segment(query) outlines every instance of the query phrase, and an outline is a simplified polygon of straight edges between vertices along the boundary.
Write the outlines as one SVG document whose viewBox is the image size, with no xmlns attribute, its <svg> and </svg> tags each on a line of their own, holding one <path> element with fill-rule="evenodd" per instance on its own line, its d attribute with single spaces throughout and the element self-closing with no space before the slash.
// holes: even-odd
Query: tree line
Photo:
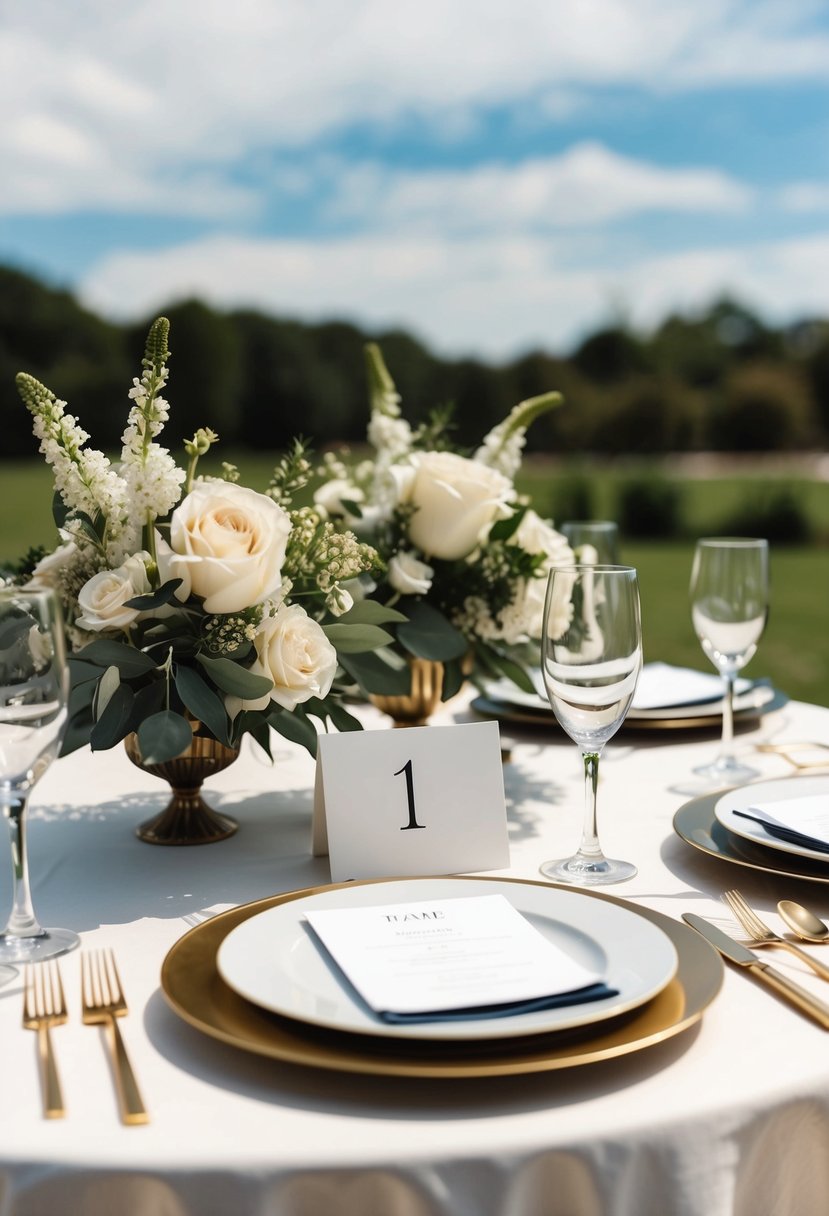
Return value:
<svg viewBox="0 0 829 1216">
<path fill-rule="evenodd" d="M 423 421 L 434 407 L 453 405 L 456 442 L 471 447 L 520 400 L 556 388 L 564 394 L 566 405 L 541 419 L 530 431 L 528 450 L 558 454 L 655 454 L 680 451 L 770 451 L 823 449 L 829 439 L 829 320 L 811 319 L 775 329 L 739 302 L 724 298 L 700 316 L 671 315 L 652 333 L 640 335 L 622 322 L 602 327 L 564 355 L 537 350 L 497 366 L 473 358 L 441 359 L 413 336 L 398 329 L 368 334 L 346 320 L 309 324 L 248 309 L 219 311 L 194 298 L 158 310 L 170 318 L 172 359 L 167 394 L 172 407 L 166 441 L 172 448 L 201 425 L 215 429 L 225 448 L 280 450 L 301 432 L 318 448 L 330 443 L 359 443 L 364 439 L 368 413 L 363 347 L 368 340 L 379 342 L 411 422 Z M 81 307 L 71 293 L 54 288 L 19 270 L 0 266 L 0 409 L 3 458 L 35 455 L 29 415 L 16 394 L 14 373 L 27 370 L 67 401 L 98 448 L 117 448 L 129 405 L 126 394 L 138 370 L 150 317 L 134 324 L 117 325 Z"/>
</svg>

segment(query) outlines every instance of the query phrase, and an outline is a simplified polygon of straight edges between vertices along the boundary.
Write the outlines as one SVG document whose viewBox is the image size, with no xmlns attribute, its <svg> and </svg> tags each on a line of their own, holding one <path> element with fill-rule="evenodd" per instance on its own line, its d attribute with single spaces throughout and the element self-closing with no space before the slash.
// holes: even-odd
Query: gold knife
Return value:
<svg viewBox="0 0 829 1216">
<path fill-rule="evenodd" d="M 766 963 L 750 950 L 730 937 L 714 925 L 694 913 L 683 914 L 683 920 L 701 934 L 725 958 L 750 971 L 755 977 L 796 1006 L 799 1010 L 815 1020 L 825 1029 L 829 1030 L 829 1007 L 805 989 Z"/>
</svg>

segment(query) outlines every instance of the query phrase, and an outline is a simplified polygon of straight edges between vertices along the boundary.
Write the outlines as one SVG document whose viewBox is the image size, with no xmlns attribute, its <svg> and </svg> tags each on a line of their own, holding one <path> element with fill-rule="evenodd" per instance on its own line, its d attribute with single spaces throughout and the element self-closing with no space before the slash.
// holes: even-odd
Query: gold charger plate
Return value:
<svg viewBox="0 0 829 1216">
<path fill-rule="evenodd" d="M 630 712 L 620 727 L 620 732 L 688 731 L 722 729 L 722 711 L 692 716 L 672 716 L 668 710 L 664 716 L 636 716 L 635 712 Z M 558 729 L 559 725 L 552 710 L 541 706 L 537 709 L 517 705 L 479 695 L 471 702 L 471 708 L 482 716 L 507 723 L 530 725 L 538 727 L 553 725 Z M 781 708 L 788 702 L 788 695 L 768 686 L 773 695 L 760 705 L 749 705 L 734 711 L 734 726 L 753 722 L 765 715 Z"/>
<path fill-rule="evenodd" d="M 604 1060 L 637 1051 L 678 1034 L 698 1021 L 721 987 L 724 968 L 719 956 L 695 931 L 667 916 L 608 895 L 585 890 L 585 896 L 608 900 L 630 908 L 661 928 L 675 945 L 679 961 L 676 976 L 656 997 L 635 1012 L 602 1024 L 601 1030 L 591 1029 L 482 1044 L 415 1042 L 317 1030 L 301 1022 L 272 1014 L 243 999 L 222 981 L 216 966 L 216 954 L 224 938 L 243 921 L 274 906 L 332 887 L 314 887 L 271 897 L 224 912 L 193 928 L 170 949 L 162 965 L 161 986 L 170 1007 L 187 1023 L 211 1037 L 256 1054 L 308 1066 L 355 1073 L 439 1078 L 479 1077 L 553 1070 Z M 493 878 L 497 882 L 524 880 Z"/>
<path fill-rule="evenodd" d="M 696 798 L 680 807 L 673 819 L 674 830 L 687 843 L 696 849 L 724 861 L 769 873 L 821 883 L 829 883 L 829 864 L 754 843 L 729 832 L 715 816 L 715 805 L 726 791 L 720 791 Z"/>
</svg>

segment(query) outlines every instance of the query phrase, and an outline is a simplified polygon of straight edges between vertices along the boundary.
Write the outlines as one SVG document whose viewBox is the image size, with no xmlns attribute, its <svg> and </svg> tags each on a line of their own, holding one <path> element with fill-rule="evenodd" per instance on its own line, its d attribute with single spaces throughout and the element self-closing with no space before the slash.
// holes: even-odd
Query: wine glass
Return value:
<svg viewBox="0 0 829 1216">
<path fill-rule="evenodd" d="M 596 808 L 599 761 L 603 748 L 620 727 L 631 705 L 642 664 L 641 620 L 637 572 L 630 566 L 602 565 L 583 565 L 552 569 L 548 578 L 542 644 L 542 670 L 546 691 L 557 720 L 582 753 L 585 778 L 585 818 L 579 851 L 570 858 L 546 862 L 539 868 L 547 877 L 584 885 L 618 883 L 638 873 L 633 863 L 605 858 L 598 837 Z"/>
<path fill-rule="evenodd" d="M 57 756 L 67 720 L 68 675 L 65 658 L 64 633 L 59 604 L 53 591 L 0 588 L 0 806 L 9 828 L 13 882 L 12 911 L 4 931 L 0 935 L 0 963 L 33 962 L 63 954 L 79 945 L 80 937 L 68 929 L 44 929 L 36 919 L 31 897 L 28 872 L 26 823 L 27 802 L 33 786 Z"/>
<path fill-rule="evenodd" d="M 766 539 L 744 538 L 703 538 L 696 545 L 690 584 L 691 612 L 693 626 L 705 654 L 724 679 L 723 728 L 720 752 L 714 762 L 694 770 L 719 786 L 739 784 L 757 776 L 757 770 L 739 762 L 733 752 L 733 692 L 736 675 L 755 653 L 768 617 L 769 584 L 768 543 Z"/>
<path fill-rule="evenodd" d="M 600 521 L 567 521 L 561 525 L 560 531 L 565 537 L 574 551 L 579 564 L 619 564 L 620 558 L 617 523 L 601 519 Z M 584 551 L 584 546 L 589 546 L 593 553 Z"/>
</svg>

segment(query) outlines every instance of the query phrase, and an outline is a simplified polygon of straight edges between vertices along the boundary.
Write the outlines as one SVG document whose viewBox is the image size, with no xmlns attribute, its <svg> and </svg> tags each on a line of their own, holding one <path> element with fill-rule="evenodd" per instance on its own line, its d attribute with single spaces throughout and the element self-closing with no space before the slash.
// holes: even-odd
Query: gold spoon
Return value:
<svg viewBox="0 0 829 1216">
<path fill-rule="evenodd" d="M 778 912 L 785 923 L 797 936 L 803 940 L 816 943 L 824 943 L 829 941 L 829 927 L 806 908 L 794 901 L 784 900 L 777 904 Z"/>
</svg>

